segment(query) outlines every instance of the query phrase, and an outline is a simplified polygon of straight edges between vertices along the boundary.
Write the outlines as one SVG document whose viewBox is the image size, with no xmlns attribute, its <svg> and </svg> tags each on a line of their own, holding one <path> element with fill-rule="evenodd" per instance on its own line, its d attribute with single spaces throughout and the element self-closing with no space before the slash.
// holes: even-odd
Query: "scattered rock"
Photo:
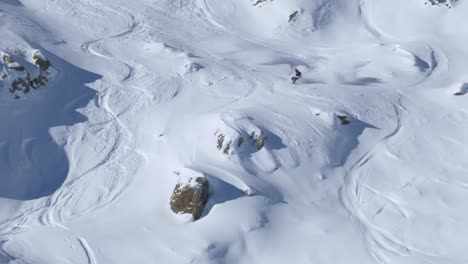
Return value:
<svg viewBox="0 0 468 264">
<path fill-rule="evenodd" d="M 230 155 L 234 152 L 238 152 L 242 149 L 249 148 L 250 145 L 253 153 L 260 150 L 264 147 L 266 139 L 265 135 L 262 131 L 258 132 L 253 131 L 249 134 L 239 135 L 232 137 L 228 140 L 225 135 L 218 130 L 215 134 L 217 137 L 217 149 L 223 152 L 224 155 Z"/>
<path fill-rule="evenodd" d="M 434 5 L 442 4 L 446 4 L 449 2 L 446 0 L 429 0 L 430 3 Z"/>
<path fill-rule="evenodd" d="M 17 71 L 22 72 L 26 70 L 23 66 L 18 63 L 12 63 L 14 62 L 7 64 L 7 69 Z"/>
<path fill-rule="evenodd" d="M 3 58 L 3 61 L 5 64 L 9 64 L 14 62 L 13 61 L 12 57 L 6 54 L 5 54 L 1 57 Z"/>
<path fill-rule="evenodd" d="M 244 141 L 244 140 L 242 137 L 238 139 L 238 141 L 237 146 L 240 147 L 241 147 Z"/>
<path fill-rule="evenodd" d="M 298 13 L 298 11 L 293 12 L 290 16 L 289 14 L 289 21 L 287 22 L 292 22 L 296 20 Z"/>
<path fill-rule="evenodd" d="M 191 73 L 196 72 L 204 68 L 201 64 L 195 62 L 191 62 L 191 63 L 185 65 L 185 71 L 186 75 L 187 73 Z"/>
<path fill-rule="evenodd" d="M 230 154 L 230 152 L 232 141 L 229 141 L 226 145 L 223 150 L 223 154 L 228 155 Z"/>
<path fill-rule="evenodd" d="M 252 5 L 255 6 L 256 6 L 268 0 L 258 0 Z"/>
<path fill-rule="evenodd" d="M 187 177 L 188 176 L 184 174 L 190 174 L 185 171 L 176 173 L 180 178 L 179 182 L 175 187 L 173 193 L 171 197 L 170 204 L 172 211 L 177 214 L 190 214 L 193 218 L 194 221 L 198 220 L 201 216 L 208 200 L 209 194 L 209 184 L 208 180 L 198 173 L 194 172 L 195 175 Z"/>
<path fill-rule="evenodd" d="M 45 86 L 55 71 L 50 61 L 43 56 L 39 51 L 35 51 L 29 63 L 35 64 L 27 68 L 18 62 L 9 54 L 3 53 L 1 57 L 3 62 L 2 69 L 2 86 L 9 86 L 9 92 L 13 94 L 15 99 L 19 99 L 21 98 L 20 94 L 27 94 L 33 89 L 37 89 L 43 86 Z M 38 70 L 33 70 L 35 65 Z M 22 60 L 26 58 L 21 58 Z M 14 54 L 18 56 L 20 55 Z"/>
<path fill-rule="evenodd" d="M 450 8 L 452 7 L 449 0 L 430 0 L 424 3 L 427 5 L 429 3 L 433 5 L 444 5 Z"/>
<path fill-rule="evenodd" d="M 33 56 L 33 60 L 36 66 L 38 66 L 41 72 L 46 72 L 52 65 L 50 61 L 42 56 L 42 54 L 38 51 L 36 51 Z"/>
<path fill-rule="evenodd" d="M 337 115 L 337 117 L 340 121 L 342 125 L 348 125 L 350 122 L 348 118 L 348 116 L 342 115 Z"/>
<path fill-rule="evenodd" d="M 253 131 L 250 136 L 250 139 L 254 141 L 256 144 L 258 150 L 261 150 L 264 146 L 266 138 L 262 131 L 260 134 L 256 135 L 255 131 L 254 133 Z"/>
<path fill-rule="evenodd" d="M 225 136 L 223 134 L 219 133 L 219 130 L 214 134 L 217 135 L 217 146 L 218 150 L 221 150 L 223 148 Z"/>
</svg>

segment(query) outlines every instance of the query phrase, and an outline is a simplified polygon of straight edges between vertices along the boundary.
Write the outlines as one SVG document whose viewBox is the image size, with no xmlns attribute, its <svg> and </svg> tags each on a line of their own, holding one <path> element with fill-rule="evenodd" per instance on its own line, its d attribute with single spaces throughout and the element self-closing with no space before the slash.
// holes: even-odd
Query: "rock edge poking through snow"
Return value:
<svg viewBox="0 0 468 264">
<path fill-rule="evenodd" d="M 185 170 L 174 172 L 180 177 L 179 181 L 175 187 L 170 200 L 170 205 L 173 212 L 177 214 L 191 214 L 193 222 L 194 221 L 198 220 L 202 215 L 208 200 L 209 192 L 209 181 L 199 173 L 184 169 Z"/>
</svg>

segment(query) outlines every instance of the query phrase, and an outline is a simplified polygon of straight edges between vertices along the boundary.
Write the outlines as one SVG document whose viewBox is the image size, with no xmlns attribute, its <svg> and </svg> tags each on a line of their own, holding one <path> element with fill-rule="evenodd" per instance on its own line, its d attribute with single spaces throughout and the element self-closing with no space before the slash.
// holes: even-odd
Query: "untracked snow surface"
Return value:
<svg viewBox="0 0 468 264">
<path fill-rule="evenodd" d="M 382 0 L 57 0 L 0 0 L 0 54 L 8 54 L 0 63 L 0 264 L 127 264 L 131 263 L 206 264 L 367 264 L 468 264 L 468 79 L 468 1 Z M 171 212 L 170 197 L 183 172 L 206 178 L 210 186 L 209 200 L 199 221 Z M 15 96 L 9 91 L 11 81 L 41 68 L 32 58 L 37 51 L 50 61 L 54 71 L 43 87 Z M 292 85 L 295 68 L 302 72 L 302 78 Z"/>
</svg>

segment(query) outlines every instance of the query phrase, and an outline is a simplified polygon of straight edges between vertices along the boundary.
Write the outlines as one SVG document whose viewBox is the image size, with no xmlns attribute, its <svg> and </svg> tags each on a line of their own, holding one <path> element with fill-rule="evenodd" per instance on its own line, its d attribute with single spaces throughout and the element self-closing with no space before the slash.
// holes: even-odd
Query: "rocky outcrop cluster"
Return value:
<svg viewBox="0 0 468 264">
<path fill-rule="evenodd" d="M 23 58 L 21 53 L 12 55 L 7 53 L 1 52 L 1 61 L 0 65 L 2 86 L 7 87 L 9 92 L 14 95 L 14 98 L 19 99 L 30 92 L 46 85 L 51 77 L 54 75 L 55 70 L 50 61 L 43 56 L 39 51 L 33 51 L 31 58 Z"/>
<path fill-rule="evenodd" d="M 244 136 L 240 134 L 237 138 L 231 139 L 233 138 L 227 138 L 227 136 L 218 130 L 215 134 L 217 141 L 217 149 L 223 152 L 224 155 L 228 155 L 233 154 L 234 150 L 238 150 L 237 152 L 242 149 L 248 147 L 246 148 L 253 147 L 257 151 L 261 150 L 264 147 L 266 139 L 267 139 L 265 135 L 262 131 L 259 132 L 253 131 L 249 134 Z"/>
<path fill-rule="evenodd" d="M 194 221 L 199 219 L 202 215 L 208 200 L 209 196 L 209 183 L 207 179 L 202 175 L 198 173 L 190 173 L 190 171 L 185 170 L 181 172 L 180 171 L 175 173 L 180 177 L 178 182 L 173 191 L 170 201 L 170 205 L 173 212 L 177 214 L 189 214 Z"/>
<path fill-rule="evenodd" d="M 444 5 L 450 8 L 451 8 L 451 4 L 449 0 L 429 0 L 429 1 L 425 3 L 427 4 L 436 5 Z"/>
</svg>

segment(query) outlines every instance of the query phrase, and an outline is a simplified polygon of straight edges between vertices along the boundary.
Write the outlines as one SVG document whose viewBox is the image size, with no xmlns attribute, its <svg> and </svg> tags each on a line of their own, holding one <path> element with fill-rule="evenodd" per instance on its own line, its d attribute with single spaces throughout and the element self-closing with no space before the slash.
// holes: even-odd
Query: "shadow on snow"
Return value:
<svg viewBox="0 0 468 264">
<path fill-rule="evenodd" d="M 68 126 L 87 121 L 86 117 L 76 111 L 86 106 L 95 96 L 96 92 L 85 85 L 102 77 L 76 67 L 44 50 L 44 54 L 60 72 L 57 78 L 51 81 L 48 86 L 40 89 L 22 99 L 11 102 L 0 106 L 0 122 L 6 126 L 0 131 L 0 187 L 0 198 L 6 198 L 18 200 L 28 200 L 35 199 L 50 195 L 56 191 L 65 181 L 69 171 L 69 161 L 63 147 L 69 135 L 61 135 L 58 143 L 54 140 L 49 132 L 51 128 L 61 126 Z M 0 92 L 8 92 L 4 90 Z"/>
</svg>

